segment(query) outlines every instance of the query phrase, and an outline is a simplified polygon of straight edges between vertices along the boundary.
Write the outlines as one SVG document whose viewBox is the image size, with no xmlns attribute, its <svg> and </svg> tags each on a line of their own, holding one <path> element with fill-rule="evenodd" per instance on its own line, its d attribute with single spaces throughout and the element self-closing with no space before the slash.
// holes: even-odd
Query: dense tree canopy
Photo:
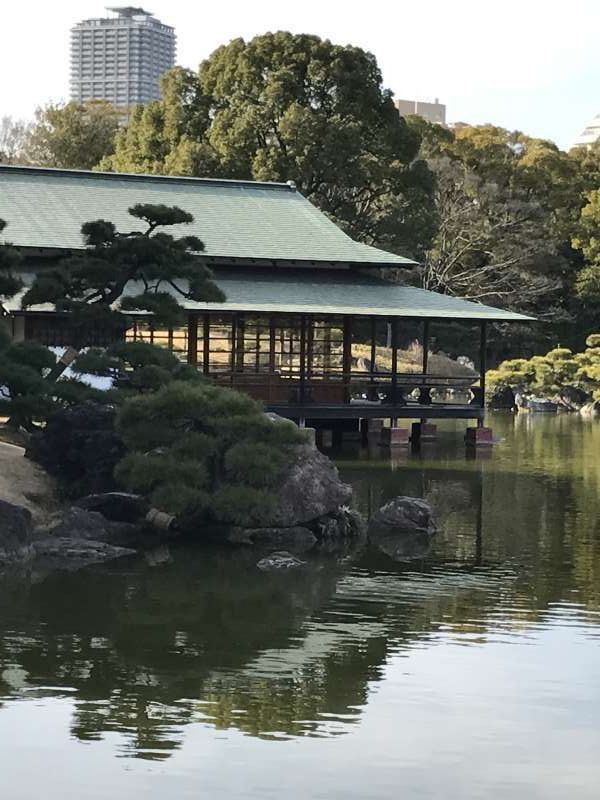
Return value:
<svg viewBox="0 0 600 800">
<path fill-rule="evenodd" d="M 382 88 L 381 74 L 374 56 L 356 47 L 335 45 L 318 37 L 280 32 L 257 37 L 248 42 L 239 38 L 220 48 L 201 64 L 197 75 L 179 68 L 166 75 L 163 100 L 137 109 L 128 128 L 118 135 L 115 154 L 103 160 L 101 166 L 119 171 L 137 171 L 295 182 L 299 189 L 357 239 L 408 254 L 420 255 L 433 230 L 430 197 L 432 182 L 428 168 L 418 157 L 420 137 L 398 114 L 390 92 Z"/>
<path fill-rule="evenodd" d="M 72 101 L 64 105 L 55 105 L 51 104 L 37 110 L 35 122 L 30 127 L 23 146 L 23 159 L 29 164 L 47 167 L 77 169 L 93 169 L 101 159 L 113 152 L 115 135 L 118 129 L 121 113 L 106 101 L 90 101 L 83 103 Z"/>
<path fill-rule="evenodd" d="M 435 200 L 439 226 L 423 265 L 422 281 L 426 288 L 551 316 L 562 301 L 565 285 L 574 278 L 574 255 L 570 247 L 570 234 L 581 203 L 580 183 L 575 163 L 553 144 L 489 126 L 461 128 L 454 133 L 438 126 L 411 120 L 423 135 L 423 152 L 436 178 Z"/>
</svg>

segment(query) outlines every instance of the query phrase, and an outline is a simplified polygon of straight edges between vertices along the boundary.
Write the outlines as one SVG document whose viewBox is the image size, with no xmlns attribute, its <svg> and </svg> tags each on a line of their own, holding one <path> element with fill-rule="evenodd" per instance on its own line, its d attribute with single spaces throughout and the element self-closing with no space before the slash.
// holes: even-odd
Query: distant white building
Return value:
<svg viewBox="0 0 600 800">
<path fill-rule="evenodd" d="M 445 104 L 440 103 L 437 97 L 434 102 L 429 102 L 416 100 L 396 99 L 395 104 L 401 116 L 414 115 L 418 115 L 431 122 L 443 125 L 446 125 L 446 108 Z"/>
<path fill-rule="evenodd" d="M 600 137 L 600 114 L 597 114 L 574 142 L 572 147 L 584 146 L 589 147 L 597 141 Z"/>
</svg>

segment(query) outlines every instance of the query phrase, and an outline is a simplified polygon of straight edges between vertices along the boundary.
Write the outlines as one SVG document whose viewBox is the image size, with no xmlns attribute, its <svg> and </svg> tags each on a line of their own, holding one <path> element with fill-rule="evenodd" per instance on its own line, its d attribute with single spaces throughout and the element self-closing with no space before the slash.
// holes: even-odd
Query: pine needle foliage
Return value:
<svg viewBox="0 0 600 800">
<path fill-rule="evenodd" d="M 43 303 L 52 303 L 58 312 L 69 312 L 74 345 L 85 346 L 91 324 L 101 328 L 119 339 L 128 325 L 127 317 L 122 312 L 143 312 L 151 314 L 158 325 L 173 326 L 182 323 L 183 313 L 180 301 L 188 300 L 221 302 L 225 297 L 213 281 L 213 275 L 203 262 L 200 255 L 204 248 L 202 241 L 194 236 L 174 236 L 161 229 L 193 222 L 193 215 L 176 206 L 137 204 L 129 209 L 130 215 L 144 225 L 146 229 L 120 233 L 112 221 L 100 220 L 85 223 L 81 230 L 85 245 L 84 252 L 62 259 L 55 266 L 39 272 L 21 301 L 24 309 Z"/>
<path fill-rule="evenodd" d="M 260 404 L 248 397 L 229 389 L 205 383 L 174 381 L 155 392 L 128 398 L 118 413 L 117 428 L 130 452 L 117 467 L 116 478 L 130 490 L 148 493 L 156 507 L 179 516 L 181 524 L 188 528 L 209 524 L 251 526 L 258 523 L 273 503 L 272 491 L 286 466 L 293 460 L 297 446 L 305 442 L 305 435 L 292 423 L 281 421 L 274 422 L 265 415 Z"/>
</svg>

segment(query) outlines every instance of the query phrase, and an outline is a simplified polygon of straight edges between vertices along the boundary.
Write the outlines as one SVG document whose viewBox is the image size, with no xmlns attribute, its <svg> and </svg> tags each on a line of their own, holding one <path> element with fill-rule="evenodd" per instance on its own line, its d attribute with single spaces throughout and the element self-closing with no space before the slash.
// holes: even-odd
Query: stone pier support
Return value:
<svg viewBox="0 0 600 800">
<path fill-rule="evenodd" d="M 411 440 L 413 443 L 430 442 L 437 440 L 437 425 L 423 421 L 412 423 Z"/>
<path fill-rule="evenodd" d="M 405 447 L 409 445 L 410 441 L 410 432 L 408 428 L 389 427 L 387 428 L 383 428 L 381 434 L 381 444 L 390 447 Z"/>
<path fill-rule="evenodd" d="M 470 427 L 466 429 L 465 440 L 467 447 L 490 447 L 494 444 L 492 427 L 479 426 L 477 427 Z"/>
</svg>

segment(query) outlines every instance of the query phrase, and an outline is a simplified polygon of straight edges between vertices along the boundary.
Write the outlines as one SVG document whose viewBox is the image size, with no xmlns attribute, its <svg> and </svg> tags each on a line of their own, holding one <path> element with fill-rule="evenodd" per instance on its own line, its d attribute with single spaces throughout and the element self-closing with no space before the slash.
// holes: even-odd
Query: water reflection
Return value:
<svg viewBox="0 0 600 800">
<path fill-rule="evenodd" d="M 333 735 L 351 732 L 361 724 L 371 689 L 383 680 L 387 664 L 399 654 L 456 644 L 479 647 L 502 642 L 508 663 L 512 648 L 533 643 L 539 630 L 574 627 L 595 638 L 600 608 L 600 532 L 598 518 L 600 430 L 557 418 L 536 423 L 499 417 L 494 425 L 503 440 L 489 460 L 468 460 L 457 435 L 448 430 L 434 449 L 410 454 L 392 468 L 382 452 L 339 454 L 342 471 L 355 487 L 357 503 L 367 514 L 398 493 L 429 498 L 444 524 L 431 549 L 412 552 L 412 560 L 394 561 L 381 551 L 366 550 L 352 558 L 315 560 L 305 572 L 283 574 L 258 572 L 253 554 L 186 549 L 173 551 L 173 561 L 153 568 L 147 563 L 105 566 L 76 573 L 53 574 L 40 582 L 5 576 L 0 583 L 0 699 L 26 701 L 34 697 L 68 697 L 72 700 L 71 735 L 89 743 L 119 732 L 122 754 L 151 759 L 165 758 L 182 744 L 188 723 L 199 722 L 265 739 Z"/>
</svg>

